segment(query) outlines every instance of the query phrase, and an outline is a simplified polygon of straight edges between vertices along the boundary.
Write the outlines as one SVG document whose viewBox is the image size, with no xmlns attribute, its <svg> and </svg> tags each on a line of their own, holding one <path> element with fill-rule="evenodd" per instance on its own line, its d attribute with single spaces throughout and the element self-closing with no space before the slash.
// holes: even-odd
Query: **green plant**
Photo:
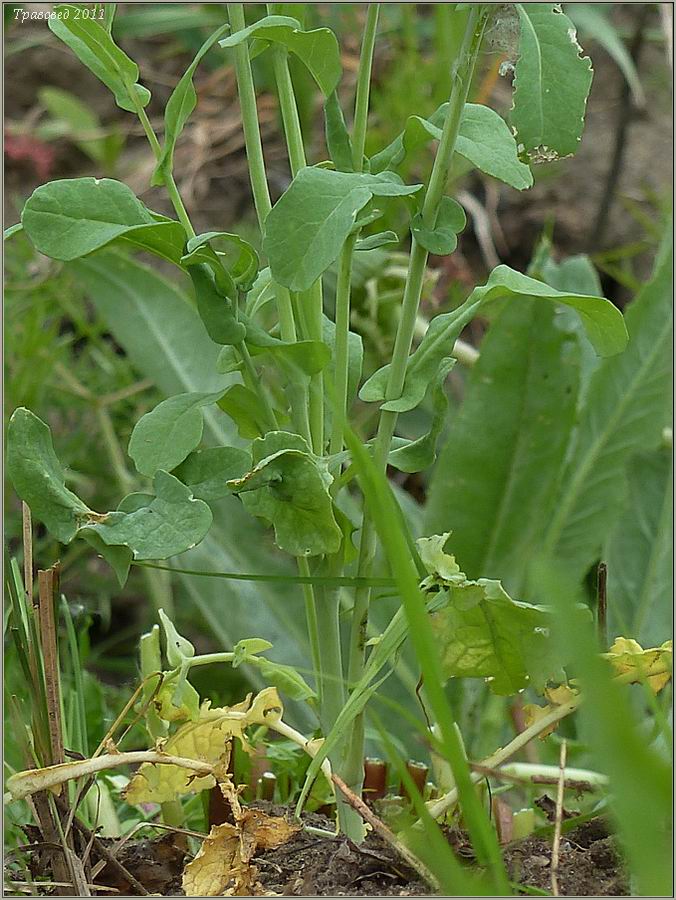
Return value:
<svg viewBox="0 0 676 900">
<path fill-rule="evenodd" d="M 500 583 L 531 602 L 542 599 L 530 576 L 533 547 L 565 561 L 576 584 L 583 579 L 613 521 L 607 499 L 617 497 L 629 456 L 654 443 L 666 420 L 658 394 L 665 376 L 665 260 L 627 318 L 632 345 L 622 316 L 596 285 L 546 258 L 527 275 L 500 265 L 454 309 L 435 317 L 412 352 L 428 255 L 451 255 L 465 224 L 464 211 L 446 191 L 452 165 L 477 169 L 521 191 L 532 184 L 531 165 L 575 153 L 592 75 L 568 18 L 553 4 L 516 5 L 513 19 L 492 24 L 519 33 L 511 130 L 493 109 L 466 101 L 492 8 L 485 4 L 458 5 L 449 16 L 449 100 L 427 116 L 409 115 L 398 138 L 369 158 L 365 157 L 371 71 L 380 7 L 368 6 L 357 81 L 352 127 L 348 131 L 337 93 L 341 72 L 339 45 L 329 28 L 306 30 L 280 6 L 247 28 L 242 4 L 229 4 L 229 19 L 203 45 L 167 102 L 162 144 L 145 113 L 151 95 L 139 82 L 138 66 L 113 42 L 111 14 L 103 23 L 80 15 L 78 6 L 58 6 L 50 27 L 142 123 L 157 161 L 152 184 L 165 187 L 177 219 L 154 214 L 121 182 L 88 178 L 52 182 L 38 188 L 24 206 L 21 227 L 39 252 L 68 264 L 133 359 L 142 359 L 168 397 L 139 420 L 129 441 L 129 456 L 153 488 L 128 494 L 113 512 L 96 513 L 67 484 L 47 426 L 24 407 L 15 411 L 8 427 L 8 470 L 18 494 L 60 542 L 82 538 L 110 563 L 123 585 L 133 562 L 150 565 L 193 549 L 239 557 L 220 535 L 258 534 L 236 505 L 273 528 L 276 546 L 296 561 L 297 576 L 277 560 L 264 582 L 302 585 L 313 685 L 292 664 L 266 660 L 273 634 L 256 625 L 263 638 L 234 636 L 218 623 L 229 650 L 199 655 L 164 616 L 168 664 L 162 665 L 156 631 L 143 671 L 163 673 L 162 724 L 147 716 L 151 738 L 162 737 L 172 716 L 200 720 L 199 698 L 187 676 L 201 664 L 247 665 L 256 686 L 273 685 L 315 715 L 325 742 L 314 746 L 299 809 L 326 760 L 349 789 L 361 790 L 366 708 L 410 635 L 424 679 L 425 702 L 438 729 L 429 739 L 452 766 L 455 783 L 439 816 L 459 800 L 480 861 L 488 867 L 494 889 L 508 889 L 494 833 L 480 804 L 444 684 L 448 678 L 485 679 L 499 697 L 564 683 L 570 649 L 552 642 L 552 610 L 512 599 Z M 172 172 L 174 147 L 197 101 L 192 78 L 201 58 L 218 42 L 233 50 L 253 197 L 262 238 L 260 249 L 229 230 L 195 234 Z M 411 250 L 392 358 L 362 384 L 362 340 L 349 330 L 354 259 L 394 240 L 390 232 L 372 232 L 386 204 L 403 203 L 410 217 Z M 446 411 L 445 382 L 462 329 L 486 309 L 498 312 L 431 486 L 427 533 L 417 544 L 383 477 L 388 465 L 410 474 L 432 466 Z M 292 183 L 273 205 L 261 142 L 250 58 L 265 51 L 272 59 Z M 329 160 L 309 167 L 288 57 L 302 61 L 323 96 Z M 379 536 L 402 604 L 380 636 L 368 633 L 373 589 L 383 583 L 375 567 Z M 427 184 L 406 185 L 396 170 L 417 148 L 439 142 Z M 192 286 L 196 304 L 131 256 L 146 251 L 173 265 Z M 429 432 L 411 441 L 396 435 L 399 417 L 426 403 L 433 408 Z M 357 435 L 349 417 L 358 391 L 362 402 L 380 405 L 376 435 Z M 364 835 L 360 819 L 338 791 L 339 827 L 356 840 Z M 324 314 L 323 279 L 336 265 L 334 319 Z M 341 588 L 354 592 L 344 641 L 341 633 Z M 553 723 L 577 708 L 577 698 L 548 711 Z M 450 526 L 463 570 L 444 550 Z M 298 624 L 282 621 L 276 654 Z M 236 508 L 237 529 L 223 530 L 220 523 Z M 233 564 L 230 577 L 251 578 Z M 181 575 L 198 596 L 188 570 Z M 538 484 L 533 469 L 548 473 Z"/>
</svg>

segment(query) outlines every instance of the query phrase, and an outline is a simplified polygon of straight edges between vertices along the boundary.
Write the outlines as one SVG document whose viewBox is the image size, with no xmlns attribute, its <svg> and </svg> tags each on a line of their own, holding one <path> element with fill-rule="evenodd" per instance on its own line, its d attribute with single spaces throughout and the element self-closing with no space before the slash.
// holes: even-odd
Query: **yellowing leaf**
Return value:
<svg viewBox="0 0 676 900">
<path fill-rule="evenodd" d="M 279 817 L 270 817 L 260 810 L 248 808 L 240 817 L 237 825 L 225 824 L 213 826 L 198 853 L 184 870 L 182 884 L 186 896 L 260 896 L 267 895 L 257 879 L 257 870 L 251 861 L 257 849 L 273 849 L 285 843 L 299 830 L 299 826 L 294 825 Z"/>
<path fill-rule="evenodd" d="M 245 730 L 250 724 L 263 725 L 282 717 L 283 707 L 275 688 L 266 688 L 252 702 L 250 696 L 242 703 L 232 707 L 211 708 L 207 702 L 201 706 L 198 720 L 185 723 L 163 743 L 162 750 L 170 755 L 208 762 L 211 766 L 229 757 L 232 739 L 237 737 L 248 750 Z M 131 781 L 125 793 L 125 799 L 132 804 L 151 802 L 160 803 L 167 802 L 189 792 L 196 792 L 213 787 L 216 781 L 212 775 L 196 777 L 188 770 L 172 765 L 158 766 L 144 763 Z"/>
<path fill-rule="evenodd" d="M 543 707 L 536 704 L 525 704 L 523 708 L 525 724 L 529 727 L 537 722 L 552 711 L 552 707 L 548 705 Z M 543 740 L 554 731 L 558 723 L 554 722 L 538 735 L 539 739 Z"/>
<path fill-rule="evenodd" d="M 668 682 L 671 678 L 673 665 L 673 644 L 671 640 L 664 642 L 660 647 L 644 650 L 639 643 L 632 639 L 618 637 L 611 647 L 609 652 L 604 655 L 610 662 L 617 675 L 623 675 L 636 676 L 631 678 L 631 683 L 646 681 L 653 692 L 657 694 Z"/>
<path fill-rule="evenodd" d="M 526 727 L 529 727 L 537 722 L 545 716 L 552 712 L 555 707 L 570 703 L 577 698 L 579 692 L 569 685 L 561 684 L 556 686 L 546 688 L 544 692 L 545 696 L 549 702 L 546 706 L 540 706 L 536 704 L 525 704 L 523 708 Z M 554 722 L 539 734 L 539 739 L 542 740 L 554 732 L 559 722 Z"/>
</svg>

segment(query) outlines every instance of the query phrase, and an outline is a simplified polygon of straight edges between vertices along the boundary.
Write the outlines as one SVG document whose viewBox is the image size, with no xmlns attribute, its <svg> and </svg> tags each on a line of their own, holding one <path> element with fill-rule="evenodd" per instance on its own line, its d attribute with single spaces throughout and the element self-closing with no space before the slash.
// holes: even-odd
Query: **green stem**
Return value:
<svg viewBox="0 0 676 900">
<path fill-rule="evenodd" d="M 454 73 L 449 105 L 422 210 L 423 221 L 430 228 L 434 228 L 440 204 L 446 185 L 460 123 L 483 33 L 487 15 L 486 9 L 479 5 L 470 9 L 463 43 Z M 418 312 L 428 254 L 413 238 L 406 284 L 386 391 L 386 400 L 395 399 L 401 396 Z M 356 591 L 351 628 L 347 683 L 352 685 L 358 682 L 364 670 L 366 633 L 371 592 L 369 588 L 360 588 Z M 398 416 L 396 412 L 381 411 L 374 449 L 375 464 L 384 472 Z M 358 576 L 370 575 L 376 550 L 376 530 L 367 506 L 364 512 L 358 564 Z M 350 743 L 353 747 L 364 740 L 363 714 L 355 720 Z M 357 776 L 356 765 L 351 775 Z"/>
<path fill-rule="evenodd" d="M 351 279 L 354 247 L 357 239 L 357 234 L 353 234 L 346 241 L 340 255 L 336 289 L 335 314 L 335 407 L 332 423 L 332 432 L 329 451 L 333 455 L 341 452 L 344 446 L 343 433 L 343 421 L 347 411 L 347 404 L 349 365 L 349 342 Z"/>
<path fill-rule="evenodd" d="M 374 3 L 368 5 L 366 21 L 361 49 L 355 98 L 355 105 L 352 135 L 352 154 L 354 170 L 358 172 L 362 172 L 367 126 L 372 67 L 380 4 Z"/>
<path fill-rule="evenodd" d="M 258 397 L 262 405 L 265 417 L 265 421 L 260 423 L 263 427 L 263 431 L 274 431 L 280 429 L 276 416 L 267 396 L 265 389 L 255 368 L 249 351 L 245 342 L 242 342 L 236 347 L 242 358 L 244 366 L 244 376 L 250 390 L 254 391 Z"/>
<path fill-rule="evenodd" d="M 259 226 L 263 233 L 265 220 L 272 207 L 267 178 L 258 118 L 255 90 L 248 47 L 245 43 L 235 47 L 235 66 L 250 180 Z M 299 381 L 290 384 L 288 390 L 292 419 L 296 430 L 310 442 L 311 438 L 307 412 L 307 387 Z M 288 290 L 280 285 L 275 285 L 275 296 L 282 340 L 289 343 L 296 342 L 297 338 L 292 302 Z M 242 30 L 246 27 L 243 4 L 228 4 L 228 13 L 233 32 Z"/>
<path fill-rule="evenodd" d="M 322 704 L 322 664 L 321 660 L 318 617 L 314 589 L 312 584 L 307 583 L 302 586 L 305 605 L 306 622 L 315 679 L 315 689 L 318 695 L 320 709 Z M 297 557 L 297 564 L 299 575 L 306 578 L 311 577 L 308 561 L 303 557 Z"/>
</svg>

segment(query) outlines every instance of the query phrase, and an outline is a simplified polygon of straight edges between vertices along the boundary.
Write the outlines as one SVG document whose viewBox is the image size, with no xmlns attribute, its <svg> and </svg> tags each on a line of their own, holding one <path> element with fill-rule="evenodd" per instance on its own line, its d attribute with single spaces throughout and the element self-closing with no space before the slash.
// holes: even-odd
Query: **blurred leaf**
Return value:
<svg viewBox="0 0 676 900">
<path fill-rule="evenodd" d="M 160 221 L 138 200 L 129 187 L 115 180 L 86 177 L 54 181 L 37 188 L 25 204 L 22 214 L 22 223 L 35 248 L 51 258 L 68 261 L 82 257 L 106 246 L 116 239 L 125 241 L 178 264 L 182 256 L 185 243 L 185 233 L 180 223 L 167 219 Z"/>
<path fill-rule="evenodd" d="M 501 298 L 540 298 L 558 302 L 574 309 L 581 318 L 588 337 L 599 355 L 608 356 L 621 352 L 626 345 L 627 337 L 622 314 L 613 304 L 603 298 L 561 292 L 501 264 L 493 270 L 486 284 L 475 288 L 464 303 L 454 311 L 434 317 L 419 346 L 409 358 L 404 387 L 400 398 L 386 401 L 385 395 L 390 369 L 390 363 L 375 372 L 362 388 L 359 395 L 365 402 L 382 402 L 381 409 L 402 412 L 415 408 L 420 402 L 442 359 L 449 354 L 462 330 L 477 314 L 483 304 Z"/>
<path fill-rule="evenodd" d="M 673 668 L 673 641 L 669 640 L 665 642 L 659 647 L 644 650 L 635 640 L 622 637 L 618 637 L 614 642 L 608 653 L 603 654 L 610 662 L 612 667 L 617 674 L 632 677 L 632 683 L 646 682 L 655 694 L 659 693 L 670 680 Z"/>
<path fill-rule="evenodd" d="M 401 471 L 410 473 L 422 471 L 428 468 L 435 462 L 437 441 L 443 427 L 448 407 L 448 400 L 445 390 L 445 383 L 449 373 L 455 364 L 455 359 L 445 358 L 441 363 L 438 372 L 428 388 L 428 394 L 433 408 L 432 419 L 429 431 L 417 440 L 405 442 L 398 446 L 400 439 L 394 438 L 392 448 L 388 456 L 388 463 Z"/>
<path fill-rule="evenodd" d="M 466 227 L 466 216 L 464 210 L 457 201 L 449 197 L 442 197 L 436 223 L 433 229 L 426 227 L 421 213 L 416 214 L 411 223 L 411 231 L 418 244 L 431 254 L 438 255 L 447 255 L 453 252 L 457 246 L 457 236 Z"/>
<path fill-rule="evenodd" d="M 357 240 L 354 250 L 359 251 L 367 251 L 390 245 L 395 245 L 399 244 L 399 237 L 394 231 L 389 231 L 381 232 Z"/>
<path fill-rule="evenodd" d="M 352 149 L 350 137 L 345 122 L 337 91 L 333 91 L 328 97 L 324 104 L 325 128 L 326 143 L 329 154 L 335 166 L 338 171 L 350 172 L 354 170 L 352 158 Z"/>
<path fill-rule="evenodd" d="M 262 429 L 258 422 L 266 421 L 266 413 L 258 395 L 243 385 L 236 384 L 229 387 L 218 401 L 219 408 L 228 415 L 237 428 L 238 434 L 244 439 L 253 439 L 262 436 Z M 231 478 L 241 477 L 250 469 L 250 465 L 245 471 Z M 229 489 L 225 488 L 230 493 Z"/>
<path fill-rule="evenodd" d="M 87 156 L 96 163 L 110 169 L 114 164 L 122 148 L 124 141 L 123 135 L 116 133 L 98 136 L 102 129 L 101 123 L 89 107 L 71 92 L 52 87 L 43 87 L 38 92 L 39 103 L 51 114 L 51 120 L 45 125 L 41 125 L 38 131 L 39 136 L 47 139 L 48 134 L 52 137 L 68 137 Z"/>
<path fill-rule="evenodd" d="M 139 73 L 138 66 L 114 42 L 108 29 L 93 18 L 84 18 L 79 15 L 81 9 L 75 5 L 62 4 L 55 6 L 55 13 L 61 13 L 61 17 L 49 18 L 48 23 L 50 30 L 68 46 L 83 64 L 113 92 L 117 105 L 125 110 L 135 113 L 137 106 L 144 107 L 149 103 L 151 96 L 150 92 L 138 83 Z"/>
<path fill-rule="evenodd" d="M 545 534 L 544 547 L 546 553 L 566 563 L 572 573 L 581 578 L 598 557 L 601 548 L 618 516 L 626 489 L 625 466 L 634 453 L 656 447 L 660 441 L 662 430 L 669 420 L 671 378 L 672 307 L 671 253 L 667 253 L 660 261 L 653 277 L 627 309 L 626 322 L 630 337 L 627 350 L 620 356 L 604 361 L 593 375 L 577 432 L 561 482 L 554 510 Z"/>
<path fill-rule="evenodd" d="M 210 393 L 196 392 L 177 395 L 161 402 L 152 410 L 139 419 L 134 428 L 129 443 L 128 452 L 140 473 L 152 478 L 158 469 L 170 471 L 177 467 L 201 441 L 203 428 L 202 407 L 214 404 L 222 396 L 220 392 Z"/>
<path fill-rule="evenodd" d="M 359 173 L 347 173 L 318 168 L 306 167 L 299 171 L 286 191 L 273 207 L 265 222 L 264 250 L 268 257 L 273 279 L 293 291 L 306 291 L 337 258 L 354 225 L 358 212 L 375 196 L 405 196 L 420 190 L 420 185 L 406 186 L 392 173 L 383 173 L 377 176 Z"/>
<path fill-rule="evenodd" d="M 218 447 L 194 451 L 171 473 L 189 487 L 192 495 L 209 503 L 213 502 L 231 494 L 231 490 L 226 485 L 226 481 L 243 476 L 251 467 L 251 456 L 244 450 L 234 447 Z"/>
<path fill-rule="evenodd" d="M 226 24 L 216 30 L 204 43 L 173 91 L 166 104 L 164 114 L 165 128 L 163 148 L 150 184 L 157 185 L 164 184 L 167 174 L 171 174 L 173 167 L 173 158 L 176 142 L 197 103 L 197 97 L 192 79 L 199 63 L 219 38 L 230 27 Z"/>
<path fill-rule="evenodd" d="M 165 636 L 166 656 L 168 664 L 173 668 L 178 668 L 183 664 L 184 660 L 192 658 L 195 654 L 195 649 L 191 642 L 181 635 L 180 635 L 171 619 L 166 614 L 163 609 L 159 609 L 158 613 Z"/>
<path fill-rule="evenodd" d="M 266 16 L 250 26 L 221 41 L 220 45 L 225 48 L 239 45 L 252 37 L 267 43 L 279 43 L 286 47 L 288 51 L 299 57 L 310 72 L 325 96 L 329 97 L 337 87 L 342 75 L 342 68 L 338 43 L 334 33 L 325 27 L 305 32 L 298 20 L 284 16 Z"/>
<path fill-rule="evenodd" d="M 84 523 L 92 512 L 75 494 L 65 487 L 65 477 L 63 469 L 54 451 L 50 428 L 28 409 L 18 407 L 10 418 L 7 437 L 7 472 L 17 493 L 30 507 L 34 517 L 43 523 L 56 538 L 63 543 L 69 543 L 75 535 L 79 526 Z"/>
<path fill-rule="evenodd" d="M 518 59 L 515 69 L 512 120 L 517 132 L 517 141 L 533 161 L 548 161 L 573 154 L 577 151 L 583 129 L 587 96 L 591 86 L 593 73 L 590 59 L 582 54 L 572 22 L 562 12 L 560 7 L 550 3 L 516 4 L 520 21 L 520 33 Z"/>
<path fill-rule="evenodd" d="M 576 345 L 570 337 L 556 327 L 554 308 L 527 299 L 521 303 L 505 305 L 482 340 L 480 357 L 470 372 L 463 401 L 449 428 L 449 437 L 431 478 L 425 515 L 425 529 L 434 532 L 453 530 L 453 549 L 469 577 L 498 577 L 517 594 L 522 589 L 524 571 L 534 543 L 538 542 L 551 515 L 556 485 L 575 421 L 578 374 Z"/>
<path fill-rule="evenodd" d="M 565 10 L 577 28 L 585 38 L 589 37 L 600 44 L 612 58 L 623 74 L 631 90 L 634 102 L 638 107 L 643 107 L 646 101 L 644 93 L 636 66 L 617 29 L 611 21 L 608 14 L 613 11 L 599 4 L 585 3 L 568 3 Z"/>
<path fill-rule="evenodd" d="M 609 537 L 603 555 L 608 567 L 608 621 L 611 635 L 630 634 L 643 643 L 654 646 L 673 631 L 673 464 L 670 450 L 661 449 L 633 457 L 628 464 L 628 502 Z"/>
<path fill-rule="evenodd" d="M 234 493 L 239 494 L 249 512 L 268 521 L 275 528 L 275 539 L 279 548 L 295 556 L 310 556 L 337 552 L 343 536 L 333 516 L 331 496 L 328 489 L 332 480 L 325 462 L 313 456 L 301 436 L 272 431 L 264 438 L 257 439 L 252 446 L 254 468 L 240 479 L 228 483 Z"/>
</svg>

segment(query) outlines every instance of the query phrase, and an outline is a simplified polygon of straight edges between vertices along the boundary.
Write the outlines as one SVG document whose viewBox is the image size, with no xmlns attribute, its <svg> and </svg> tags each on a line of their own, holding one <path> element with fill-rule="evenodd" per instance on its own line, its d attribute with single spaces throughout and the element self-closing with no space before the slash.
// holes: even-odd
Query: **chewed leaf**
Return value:
<svg viewBox="0 0 676 900">
<path fill-rule="evenodd" d="M 670 639 L 659 647 L 645 650 L 635 640 L 622 637 L 618 637 L 611 647 L 608 653 L 604 654 L 617 674 L 635 676 L 631 681 L 640 682 L 645 681 L 656 695 L 671 679 L 673 667 L 673 643 Z"/>
<path fill-rule="evenodd" d="M 203 425 L 202 407 L 216 403 L 222 392 L 209 393 L 203 392 L 195 392 L 178 395 L 163 401 L 139 420 L 134 428 L 130 439 L 128 451 L 140 473 L 151 477 L 159 470 L 171 471 L 184 461 L 188 455 L 199 443 L 202 437 Z"/>
<path fill-rule="evenodd" d="M 583 129 L 587 96 L 591 86 L 593 73 L 590 58 L 582 55 L 573 24 L 562 12 L 560 6 L 550 3 L 516 4 L 520 21 L 519 57 L 516 65 L 514 84 L 514 105 L 511 118 L 516 129 L 518 142 L 534 162 L 547 161 L 576 153 Z"/>
<path fill-rule="evenodd" d="M 29 505 L 34 516 L 62 543 L 69 543 L 75 535 L 79 526 L 85 522 L 91 511 L 82 500 L 65 486 L 65 477 L 63 469 L 55 453 L 49 427 L 28 409 L 21 407 L 14 411 L 9 422 L 7 437 L 7 472 L 19 497 Z"/>
<path fill-rule="evenodd" d="M 447 677 L 482 677 L 488 681 L 491 691 L 500 695 L 511 695 L 530 685 L 542 690 L 548 681 L 563 681 L 562 665 L 567 661 L 550 637 L 551 613 L 549 609 L 513 600 L 498 581 L 488 579 L 468 580 L 453 558 L 443 550 L 448 535 L 437 535 L 418 542 L 421 558 L 430 575 L 422 584 L 423 589 L 445 590 L 448 603 L 433 615 L 441 649 L 443 670 Z M 588 615 L 588 610 L 580 608 L 580 615 Z"/>
<path fill-rule="evenodd" d="M 194 497 L 210 503 L 232 494 L 226 486 L 226 481 L 243 476 L 251 467 L 251 457 L 246 451 L 235 447 L 218 447 L 194 451 L 171 473 L 189 487 Z"/>
<path fill-rule="evenodd" d="M 305 31 L 297 20 L 291 17 L 274 15 L 265 17 L 248 27 L 219 42 L 222 47 L 236 46 L 253 38 L 270 43 L 281 43 L 304 63 L 326 97 L 329 97 L 338 85 L 342 74 L 340 51 L 336 37 L 330 29 L 324 28 Z"/>
<path fill-rule="evenodd" d="M 242 478 L 228 482 L 228 487 L 235 493 L 240 495 L 244 504 L 251 513 L 273 524 L 277 546 L 294 556 L 310 556 L 337 552 L 343 535 L 334 517 L 329 489 L 332 480 L 325 462 L 312 455 L 302 437 L 284 432 L 270 432 L 265 438 L 256 440 L 253 446 L 254 468 Z"/>
<path fill-rule="evenodd" d="M 267 688 L 254 698 L 232 707 L 210 708 L 208 702 L 203 704 L 197 721 L 184 724 L 164 742 L 162 749 L 169 755 L 207 762 L 213 765 L 228 759 L 233 738 L 238 738 L 247 749 L 248 745 L 244 730 L 251 725 L 265 725 L 269 715 L 279 718 L 282 711 L 282 704 L 275 688 Z M 157 766 L 144 763 L 130 782 L 125 793 L 125 799 L 132 804 L 152 802 L 161 803 L 173 800 L 189 792 L 196 792 L 213 787 L 216 781 L 212 775 L 197 777 L 188 770 L 173 765 Z"/>
</svg>

